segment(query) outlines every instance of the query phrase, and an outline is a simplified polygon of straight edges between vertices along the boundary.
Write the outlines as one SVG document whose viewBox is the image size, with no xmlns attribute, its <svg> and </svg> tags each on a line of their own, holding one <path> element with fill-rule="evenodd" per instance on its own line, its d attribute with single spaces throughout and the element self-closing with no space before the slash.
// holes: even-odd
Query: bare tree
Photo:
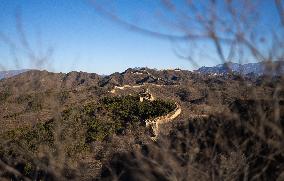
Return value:
<svg viewBox="0 0 284 181">
<path fill-rule="evenodd" d="M 144 20 L 141 24 L 126 19 L 119 13 L 115 13 L 117 2 L 111 1 L 103 1 L 91 0 L 91 4 L 99 14 L 115 23 L 132 31 L 157 38 L 163 39 L 182 44 L 187 43 L 191 49 L 193 44 L 199 44 L 203 43 L 215 48 L 216 58 L 223 63 L 230 61 L 247 62 L 252 59 L 259 61 L 266 61 L 283 60 L 283 2 L 276 0 L 267 4 L 279 12 L 279 16 L 272 20 L 274 22 L 282 21 L 282 25 L 273 27 L 262 26 L 268 16 L 262 12 L 263 1 L 247 1 L 243 0 L 239 1 L 223 0 L 197 1 L 191 0 L 175 1 L 165 0 L 155 1 L 158 5 L 155 12 L 151 13 L 152 17 L 158 24 L 153 25 L 149 19 L 138 18 Z M 180 54 L 180 49 L 176 45 L 175 52 L 179 57 L 188 59 L 196 66 L 196 58 L 188 54 Z M 201 45 L 199 48 L 195 47 L 195 52 L 200 51 L 204 51 Z M 138 14 L 144 15 L 143 8 Z M 150 26 L 154 28 L 151 29 L 147 28 Z M 177 32 L 175 34 L 168 32 Z"/>
<path fill-rule="evenodd" d="M 15 14 L 15 22 L 16 32 L 18 36 L 18 39 L 13 39 L 0 30 L 0 43 L 2 43 L 8 47 L 10 51 L 11 60 L 10 60 L 12 65 L 13 65 L 18 69 L 22 67 L 23 65 L 32 67 L 36 69 L 40 69 L 47 68 L 52 69 L 52 64 L 51 59 L 52 61 L 53 50 L 52 46 L 44 47 L 43 47 L 42 43 L 42 39 L 40 31 L 38 33 L 35 37 L 36 42 L 32 42 L 30 38 L 28 37 L 24 27 L 23 22 L 22 15 L 20 10 L 17 10 Z M 6 69 L 5 65 L 0 65 L 0 69 L 4 70 Z M 33 43 L 37 44 L 35 49 L 30 45 Z"/>
</svg>

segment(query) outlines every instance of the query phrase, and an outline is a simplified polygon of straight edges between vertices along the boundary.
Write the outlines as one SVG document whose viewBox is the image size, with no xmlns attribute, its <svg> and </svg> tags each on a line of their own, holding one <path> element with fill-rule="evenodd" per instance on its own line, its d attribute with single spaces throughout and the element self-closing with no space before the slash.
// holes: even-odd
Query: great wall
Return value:
<svg viewBox="0 0 284 181">
<path fill-rule="evenodd" d="M 155 118 L 150 120 L 146 120 L 146 127 L 151 127 L 153 131 L 154 135 L 153 139 L 154 139 L 159 135 L 160 131 L 161 125 L 164 124 L 168 123 L 172 121 L 180 115 L 182 111 L 181 106 L 176 102 L 175 101 L 176 108 L 171 112 L 166 115 Z M 116 94 L 116 89 L 123 90 L 126 88 L 140 88 L 146 85 L 137 85 L 133 86 L 129 85 L 125 85 L 123 86 L 115 86 L 110 92 L 114 94 L 115 92 Z M 150 99 L 148 100 L 152 101 L 156 99 L 152 93 L 150 92 L 148 92 L 150 95 Z M 152 85 L 160 87 L 164 86 L 165 85 L 150 84 Z M 143 102 L 143 98 L 141 97 L 140 97 L 140 101 L 142 100 Z M 148 91 L 148 89 L 146 90 Z"/>
</svg>

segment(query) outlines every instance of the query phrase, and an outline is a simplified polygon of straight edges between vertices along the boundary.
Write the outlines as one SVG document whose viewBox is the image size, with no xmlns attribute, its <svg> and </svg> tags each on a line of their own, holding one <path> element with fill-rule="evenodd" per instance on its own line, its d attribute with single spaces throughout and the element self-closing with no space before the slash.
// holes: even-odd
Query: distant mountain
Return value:
<svg viewBox="0 0 284 181">
<path fill-rule="evenodd" d="M 268 74 L 278 75 L 284 73 L 284 61 L 277 61 L 273 62 L 263 62 L 255 63 L 241 64 L 229 62 L 224 64 L 220 64 L 216 66 L 212 67 L 206 67 L 204 66 L 195 71 L 196 72 L 206 74 L 225 74 L 230 73 L 230 72 L 244 75 L 251 74 L 259 75 Z"/>
<path fill-rule="evenodd" d="M 19 74 L 30 70 L 26 69 L 22 69 L 24 70 L 14 70 L 4 71 L 0 71 L 0 80 L 6 78 L 12 77 Z"/>
</svg>

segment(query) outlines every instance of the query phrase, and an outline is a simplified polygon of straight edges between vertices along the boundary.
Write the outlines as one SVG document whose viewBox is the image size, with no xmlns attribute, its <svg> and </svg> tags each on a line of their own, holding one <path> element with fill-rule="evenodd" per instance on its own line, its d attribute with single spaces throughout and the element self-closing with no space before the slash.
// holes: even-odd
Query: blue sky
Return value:
<svg viewBox="0 0 284 181">
<path fill-rule="evenodd" d="M 14 61 L 8 46 L 0 41 L 0 64 L 7 69 L 39 68 L 27 61 L 19 42 L 19 38 L 16 28 L 16 22 L 15 14 L 20 11 L 24 31 L 33 50 L 40 52 L 50 47 L 54 50 L 50 59 L 50 64 L 40 68 L 47 69 L 51 71 L 61 72 L 67 72 L 73 70 L 79 71 L 94 72 L 102 74 L 108 74 L 118 71 L 122 71 L 130 67 L 148 67 L 161 69 L 168 68 L 179 68 L 192 70 L 194 68 L 191 63 L 183 59 L 178 58 L 173 51 L 174 45 L 168 41 L 142 35 L 124 28 L 100 16 L 88 1 L 82 0 L 0 0 L 0 32 L 4 34 L 17 44 L 18 48 L 16 52 L 20 62 L 17 66 Z M 115 3 L 117 13 L 122 17 L 131 21 L 136 21 L 143 24 L 145 19 L 150 23 L 145 25 L 152 29 L 156 21 L 146 13 L 156 10 L 157 1 L 121 0 Z M 267 20 L 264 21 L 264 27 L 275 24 L 271 19 L 276 13 L 272 6 L 265 6 L 270 2 L 266 0 L 263 6 L 264 12 L 269 15 Z M 197 58 L 200 66 L 210 66 L 220 63 L 212 60 L 207 56 Z M 214 56 L 214 49 L 204 43 L 203 48 L 207 54 Z M 143 16 L 137 17 L 137 12 L 144 13 Z M 171 33 L 180 33 L 173 30 Z"/>
</svg>

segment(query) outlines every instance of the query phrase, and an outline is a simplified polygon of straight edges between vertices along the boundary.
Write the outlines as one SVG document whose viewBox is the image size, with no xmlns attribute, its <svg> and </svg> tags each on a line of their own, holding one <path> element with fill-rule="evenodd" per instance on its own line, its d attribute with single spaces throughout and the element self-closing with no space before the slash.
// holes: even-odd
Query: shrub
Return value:
<svg viewBox="0 0 284 181">
<path fill-rule="evenodd" d="M 0 102 L 4 102 L 5 101 L 12 95 L 11 91 L 8 89 L 4 89 L 6 90 L 0 91 Z"/>
</svg>

